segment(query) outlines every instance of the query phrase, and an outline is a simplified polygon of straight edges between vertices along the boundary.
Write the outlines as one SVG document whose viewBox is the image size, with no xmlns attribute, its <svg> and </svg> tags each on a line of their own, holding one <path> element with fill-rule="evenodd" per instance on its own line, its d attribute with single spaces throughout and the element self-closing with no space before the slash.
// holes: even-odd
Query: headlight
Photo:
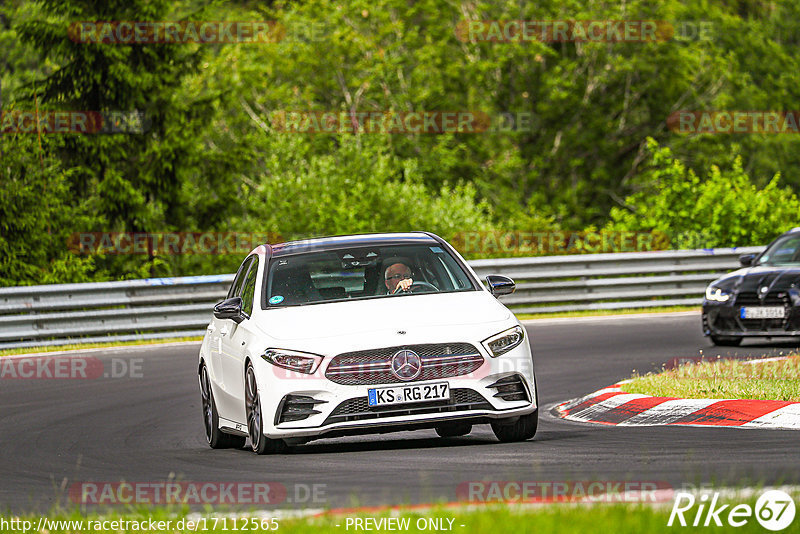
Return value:
<svg viewBox="0 0 800 534">
<path fill-rule="evenodd" d="M 307 353 L 282 349 L 267 349 L 261 357 L 266 361 L 276 366 L 301 373 L 308 374 L 314 373 L 319 366 L 323 359 L 323 356 Z"/>
<path fill-rule="evenodd" d="M 526 336 L 523 328 L 518 325 L 512 328 L 497 334 L 483 341 L 482 343 L 492 357 L 497 357 L 513 349 L 521 344 Z"/>
<path fill-rule="evenodd" d="M 710 301 L 721 302 L 725 302 L 729 300 L 731 295 L 732 294 L 728 291 L 714 286 L 710 286 L 706 289 L 705 298 Z"/>
</svg>

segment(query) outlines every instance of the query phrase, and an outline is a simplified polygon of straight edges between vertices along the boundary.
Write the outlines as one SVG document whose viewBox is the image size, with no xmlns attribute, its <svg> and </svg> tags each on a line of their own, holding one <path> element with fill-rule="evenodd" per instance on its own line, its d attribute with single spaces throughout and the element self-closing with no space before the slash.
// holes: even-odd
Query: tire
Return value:
<svg viewBox="0 0 800 534">
<path fill-rule="evenodd" d="M 205 434 L 207 442 L 212 449 L 237 448 L 243 448 L 246 443 L 246 437 L 224 433 L 219 428 L 219 419 L 217 409 L 215 403 L 206 365 L 204 363 L 200 371 L 199 377 Z"/>
<path fill-rule="evenodd" d="M 245 406 L 246 410 L 248 431 L 251 447 L 254 452 L 259 455 L 278 453 L 282 452 L 287 449 L 286 443 L 281 439 L 270 439 L 263 435 L 263 419 L 262 408 L 254 371 L 252 363 L 248 362 L 245 374 Z"/>
<path fill-rule="evenodd" d="M 725 336 L 719 336 L 711 335 L 710 338 L 713 344 L 719 346 L 738 346 L 743 342 L 743 338 L 739 337 Z"/>
<path fill-rule="evenodd" d="M 513 442 L 524 441 L 533 438 L 537 430 L 538 424 L 538 408 L 533 413 L 521 416 L 517 420 L 512 423 L 506 423 L 502 420 L 491 423 L 492 430 L 497 438 L 502 442 Z"/>
<path fill-rule="evenodd" d="M 466 423 L 452 423 L 443 425 L 435 427 L 436 433 L 441 437 L 446 438 L 457 437 L 466 435 L 470 433 L 472 429 L 472 424 Z"/>
</svg>

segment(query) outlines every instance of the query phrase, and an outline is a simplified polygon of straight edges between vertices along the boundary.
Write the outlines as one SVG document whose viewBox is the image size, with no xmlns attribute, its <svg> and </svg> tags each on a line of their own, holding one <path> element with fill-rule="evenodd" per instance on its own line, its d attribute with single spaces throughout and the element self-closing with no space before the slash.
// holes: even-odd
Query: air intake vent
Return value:
<svg viewBox="0 0 800 534">
<path fill-rule="evenodd" d="M 314 399 L 313 397 L 304 395 L 286 395 L 281 401 L 276 412 L 275 420 L 275 424 L 304 420 L 309 416 L 322 413 L 314 409 L 316 404 L 320 404 L 327 403 L 327 401 Z"/>
<path fill-rule="evenodd" d="M 498 380 L 487 387 L 497 390 L 497 393 L 492 397 L 501 399 L 505 401 L 523 401 L 530 402 L 530 398 L 527 392 L 524 381 L 520 375 L 515 374 Z"/>
</svg>

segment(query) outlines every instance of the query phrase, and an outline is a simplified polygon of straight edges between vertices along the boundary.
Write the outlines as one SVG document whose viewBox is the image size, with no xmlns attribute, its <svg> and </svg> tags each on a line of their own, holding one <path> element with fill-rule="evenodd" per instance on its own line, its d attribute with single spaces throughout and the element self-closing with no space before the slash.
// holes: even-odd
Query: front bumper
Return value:
<svg viewBox="0 0 800 534">
<path fill-rule="evenodd" d="M 713 304 L 706 301 L 703 305 L 702 312 L 702 326 L 704 335 L 736 337 L 767 337 L 800 336 L 800 307 L 787 307 L 785 317 L 781 319 L 741 319 L 740 314 L 741 306 L 727 303 Z"/>
<path fill-rule="evenodd" d="M 511 419 L 537 411 L 536 385 L 530 349 L 526 342 L 521 346 L 497 358 L 484 357 L 483 365 L 467 375 L 428 380 L 372 385 L 345 385 L 332 382 L 320 373 L 314 376 L 296 377 L 290 380 L 277 378 L 273 366 L 263 361 L 255 362 L 262 399 L 264 434 L 270 438 L 303 438 L 307 439 L 369 433 L 378 433 L 427 428 L 455 421 L 475 424 L 486 423 L 500 419 Z M 450 388 L 450 400 L 401 404 L 384 407 L 368 407 L 368 389 L 389 385 L 401 386 L 433 384 L 447 382 Z M 301 420 L 284 421 L 288 403 L 296 405 L 304 416 Z M 503 393 L 515 388 L 525 394 L 520 396 Z"/>
</svg>

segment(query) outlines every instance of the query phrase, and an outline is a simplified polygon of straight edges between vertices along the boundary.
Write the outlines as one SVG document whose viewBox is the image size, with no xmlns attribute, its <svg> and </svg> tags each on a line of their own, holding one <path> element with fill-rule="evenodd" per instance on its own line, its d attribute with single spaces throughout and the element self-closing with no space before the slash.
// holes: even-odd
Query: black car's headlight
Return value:
<svg viewBox="0 0 800 534">
<path fill-rule="evenodd" d="M 497 357 L 517 347 L 524 341 L 525 335 L 525 331 L 521 326 L 516 326 L 490 337 L 482 342 L 483 345 L 492 357 Z"/>
<path fill-rule="evenodd" d="M 316 371 L 323 359 L 323 356 L 310 353 L 281 349 L 267 349 L 261 356 L 264 360 L 276 366 L 301 373 L 307 374 L 311 374 Z"/>
<path fill-rule="evenodd" d="M 727 302 L 731 296 L 731 292 L 727 290 L 713 286 L 709 286 L 706 290 L 705 294 L 705 298 L 710 301 L 719 302 Z"/>
</svg>

